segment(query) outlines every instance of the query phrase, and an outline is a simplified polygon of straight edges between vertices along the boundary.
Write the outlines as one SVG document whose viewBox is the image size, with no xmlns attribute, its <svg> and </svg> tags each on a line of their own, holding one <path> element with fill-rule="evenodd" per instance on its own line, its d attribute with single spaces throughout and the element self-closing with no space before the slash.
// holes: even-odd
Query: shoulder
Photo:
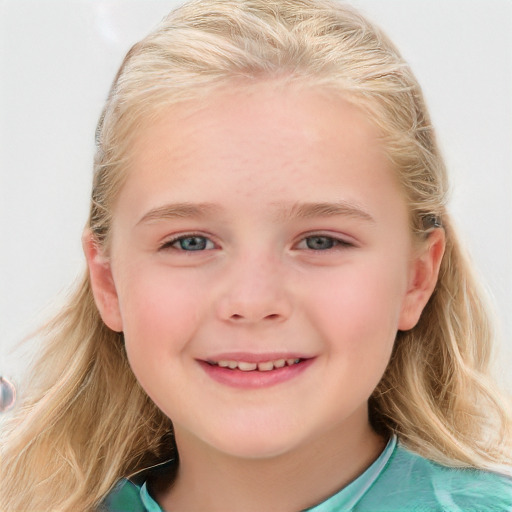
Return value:
<svg viewBox="0 0 512 512">
<path fill-rule="evenodd" d="M 473 469 L 465 469 L 443 466 L 409 451 L 398 445 L 384 470 L 363 498 L 356 510 L 381 511 L 392 509 L 396 511 L 423 512 L 500 512 L 512 511 L 512 479 L 500 474 Z"/>
<path fill-rule="evenodd" d="M 99 512 L 146 512 L 140 493 L 140 487 L 134 483 L 126 479 L 121 479 L 112 490 L 104 499 L 99 508 Z"/>
</svg>

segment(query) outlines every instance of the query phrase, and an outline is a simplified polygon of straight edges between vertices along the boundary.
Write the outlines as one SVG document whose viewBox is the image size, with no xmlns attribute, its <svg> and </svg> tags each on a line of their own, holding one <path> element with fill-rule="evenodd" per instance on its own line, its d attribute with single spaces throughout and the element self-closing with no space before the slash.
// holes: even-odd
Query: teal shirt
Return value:
<svg viewBox="0 0 512 512">
<path fill-rule="evenodd" d="M 512 512 L 512 479 L 496 473 L 469 469 L 459 469 L 442 466 L 409 451 L 392 438 L 380 456 L 365 472 L 343 489 L 320 504 L 308 509 L 307 512 Z M 105 501 L 105 509 L 109 512 L 164 512 L 149 493 L 145 482 L 140 486 L 122 479 Z"/>
</svg>

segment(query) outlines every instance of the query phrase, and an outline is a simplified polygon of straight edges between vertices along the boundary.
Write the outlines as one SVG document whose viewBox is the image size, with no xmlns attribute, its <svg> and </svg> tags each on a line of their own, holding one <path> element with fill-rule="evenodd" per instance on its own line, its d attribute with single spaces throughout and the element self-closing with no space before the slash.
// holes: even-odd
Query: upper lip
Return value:
<svg viewBox="0 0 512 512">
<path fill-rule="evenodd" d="M 289 359 L 309 359 L 312 357 L 299 352 L 289 352 L 250 353 L 244 352 L 229 352 L 212 355 L 204 359 L 206 362 L 232 361 L 254 363 L 261 363 L 270 361 L 274 361 L 282 359 L 286 360 Z"/>
</svg>

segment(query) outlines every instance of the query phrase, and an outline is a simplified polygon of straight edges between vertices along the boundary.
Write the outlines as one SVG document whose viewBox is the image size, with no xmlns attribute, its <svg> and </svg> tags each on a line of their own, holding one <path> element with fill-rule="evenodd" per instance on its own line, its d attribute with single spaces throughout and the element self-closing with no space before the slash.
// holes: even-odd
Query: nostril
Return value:
<svg viewBox="0 0 512 512">
<path fill-rule="evenodd" d="M 272 314 L 264 315 L 260 318 L 263 320 L 275 320 L 279 319 L 282 315 L 275 313 Z M 246 316 L 245 316 L 241 314 L 233 314 L 230 316 L 230 320 L 235 321 L 241 321 L 246 320 Z"/>
</svg>

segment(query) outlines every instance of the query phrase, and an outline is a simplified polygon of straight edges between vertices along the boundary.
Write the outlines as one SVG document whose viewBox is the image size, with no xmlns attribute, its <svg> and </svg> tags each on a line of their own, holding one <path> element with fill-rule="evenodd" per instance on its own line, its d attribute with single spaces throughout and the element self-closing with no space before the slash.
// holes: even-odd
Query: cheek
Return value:
<svg viewBox="0 0 512 512">
<path fill-rule="evenodd" d="M 157 359 L 165 353 L 181 351 L 192 336 L 198 322 L 199 309 L 200 305 L 198 289 L 188 280 L 183 280 L 169 272 L 140 268 L 131 272 L 124 281 L 124 285 L 120 291 L 120 306 L 123 323 L 125 341 L 129 355 L 146 360 Z"/>
<path fill-rule="evenodd" d="M 306 309 L 312 312 L 311 322 L 319 327 L 324 339 L 329 340 L 330 350 L 342 354 L 356 364 L 366 364 L 370 361 L 381 362 L 384 355 L 390 354 L 398 327 L 399 318 L 406 287 L 406 280 L 402 273 L 391 268 L 385 273 L 378 267 L 368 264 L 338 272 L 326 277 L 324 286 L 310 286 Z"/>
</svg>

